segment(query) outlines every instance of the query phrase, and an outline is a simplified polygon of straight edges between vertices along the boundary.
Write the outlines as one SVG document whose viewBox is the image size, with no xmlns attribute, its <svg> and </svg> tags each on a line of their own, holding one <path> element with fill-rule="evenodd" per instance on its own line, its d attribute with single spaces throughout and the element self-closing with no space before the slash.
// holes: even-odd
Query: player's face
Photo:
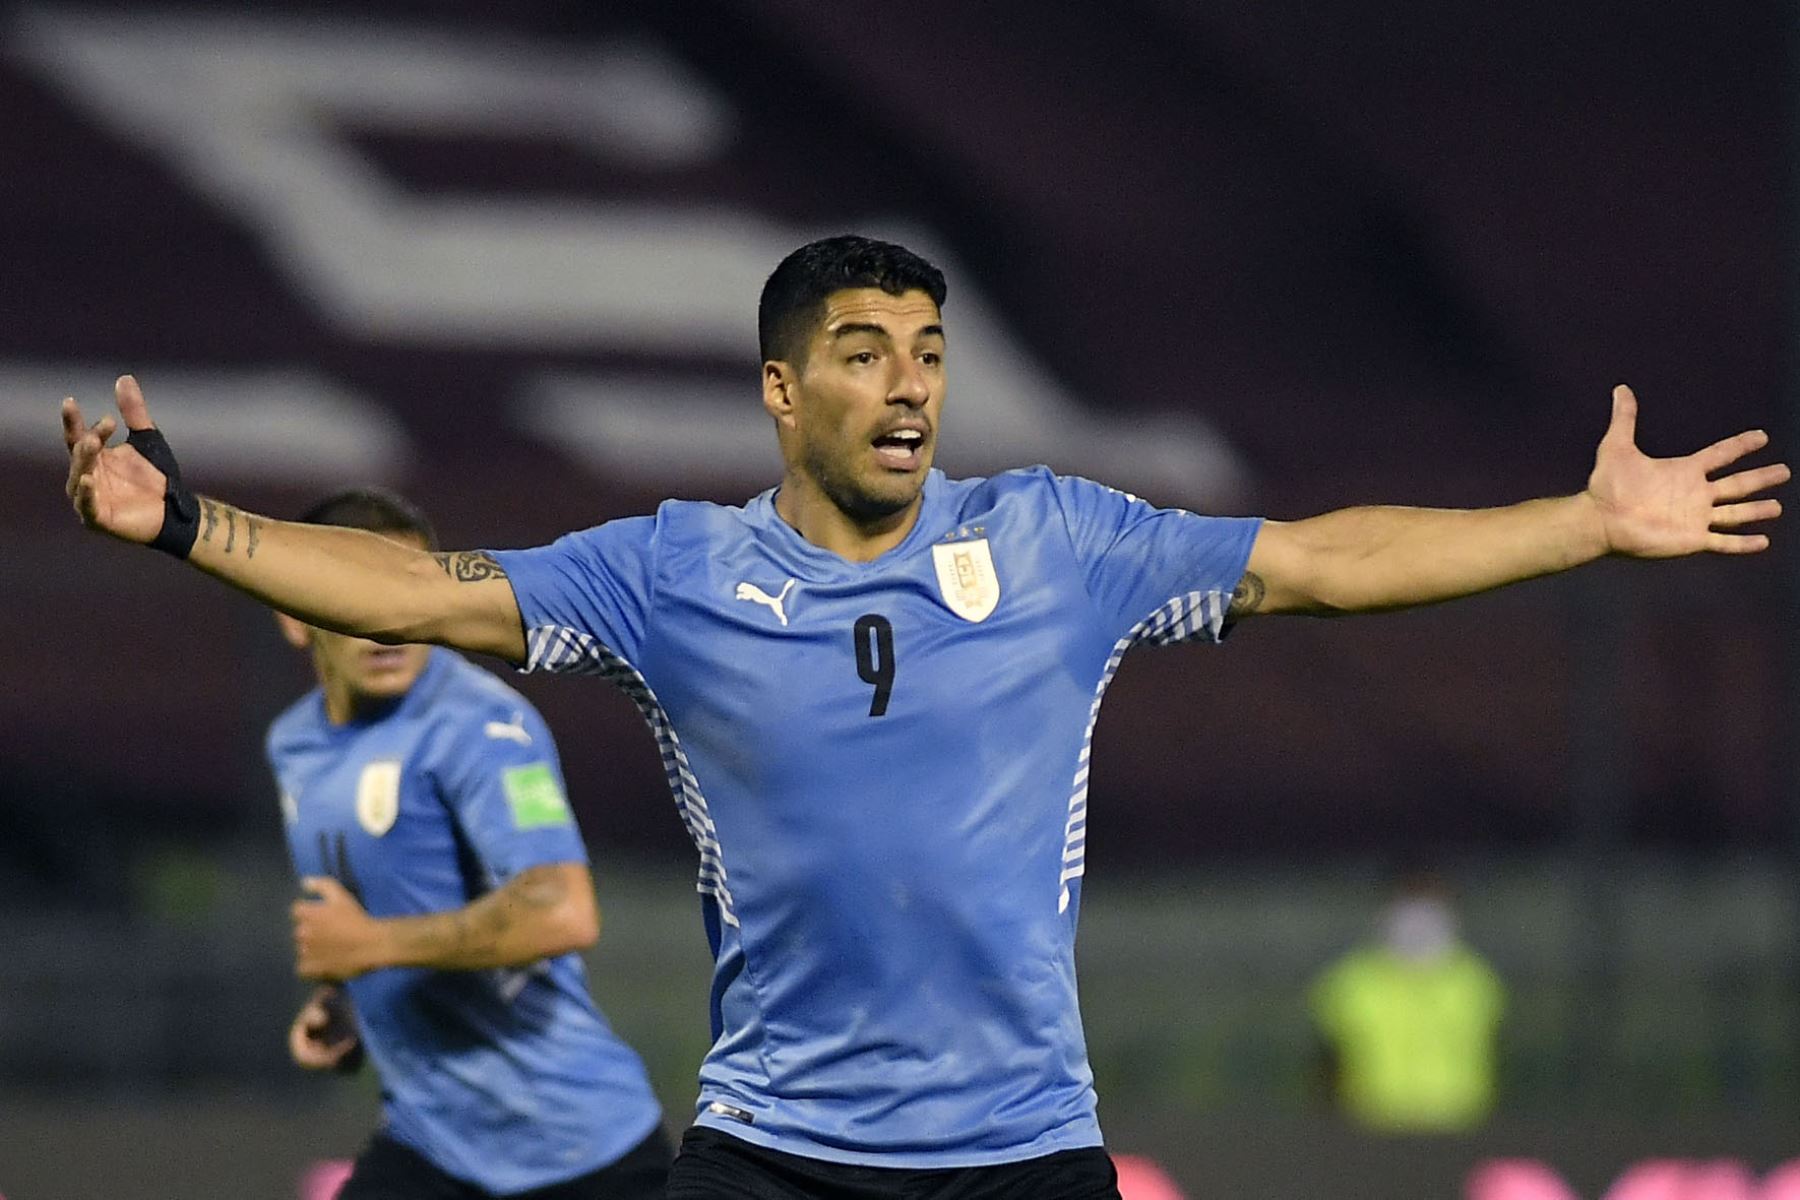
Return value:
<svg viewBox="0 0 1800 1200">
<path fill-rule="evenodd" d="M 793 463 L 842 511 L 858 521 L 878 520 L 904 510 L 917 500 L 932 461 L 945 385 L 944 335 L 938 306 L 924 292 L 910 291 L 897 296 L 871 288 L 840 291 L 827 298 L 823 319 L 810 341 L 806 361 L 793 383 Z"/>
<path fill-rule="evenodd" d="M 328 710 L 333 720 L 348 719 L 381 704 L 401 698 L 412 687 L 427 664 L 431 647 L 424 645 L 389 646 L 361 638 L 313 628 L 306 631 L 316 671 L 326 695 Z M 390 533 L 383 536 L 417 549 L 427 549 L 422 537 L 403 533 Z"/>
</svg>

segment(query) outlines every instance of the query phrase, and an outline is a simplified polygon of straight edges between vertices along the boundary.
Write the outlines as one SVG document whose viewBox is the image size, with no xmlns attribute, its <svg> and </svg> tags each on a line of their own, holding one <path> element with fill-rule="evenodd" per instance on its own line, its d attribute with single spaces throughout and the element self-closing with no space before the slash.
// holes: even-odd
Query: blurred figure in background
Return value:
<svg viewBox="0 0 1800 1200">
<path fill-rule="evenodd" d="M 1349 1117 L 1372 1130 L 1393 1133 L 1444 1133 L 1474 1129 L 1488 1117 L 1496 1096 L 1497 1036 L 1504 1007 L 1504 989 L 1496 972 L 1461 940 L 1451 891 L 1441 877 L 1427 870 L 1401 873 L 1380 919 L 1378 940 L 1354 949 L 1329 967 L 1312 987 L 1311 1012 L 1322 1039 L 1323 1075 L 1332 1098 Z"/>
<path fill-rule="evenodd" d="M 446 649 L 387 645 L 319 630 L 280 614 L 286 640 L 310 652 L 319 685 L 275 720 L 267 740 L 292 858 L 308 896 L 293 904 L 297 974 L 321 982 L 289 1030 L 292 1058 L 309 1069 L 352 1069 L 366 1051 L 381 1078 L 384 1120 L 338 1195 L 343 1200 L 478 1200 L 495 1195 L 551 1200 L 645 1200 L 661 1196 L 671 1152 L 643 1066 L 593 1005 L 579 951 L 596 941 L 600 925 L 585 848 L 566 802 L 556 748 L 538 712 L 509 686 Z M 413 505 L 387 492 L 341 492 L 314 505 L 303 521 L 372 531 L 423 551 L 435 545 L 430 525 Z"/>
</svg>

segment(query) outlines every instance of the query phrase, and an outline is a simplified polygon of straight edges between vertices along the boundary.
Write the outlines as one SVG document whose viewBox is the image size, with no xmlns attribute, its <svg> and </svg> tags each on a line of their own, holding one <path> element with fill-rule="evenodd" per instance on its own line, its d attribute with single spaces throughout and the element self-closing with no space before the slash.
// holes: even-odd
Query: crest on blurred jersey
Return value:
<svg viewBox="0 0 1800 1200">
<path fill-rule="evenodd" d="M 1000 597 L 1000 589 L 987 538 L 933 545 L 932 550 L 940 591 L 947 606 L 958 616 L 972 622 L 982 622 L 993 612 Z"/>
<path fill-rule="evenodd" d="M 358 781 L 355 805 L 358 821 L 367 832 L 375 836 L 383 836 L 393 825 L 398 815 L 401 763 L 395 759 L 369 762 L 363 769 Z"/>
</svg>

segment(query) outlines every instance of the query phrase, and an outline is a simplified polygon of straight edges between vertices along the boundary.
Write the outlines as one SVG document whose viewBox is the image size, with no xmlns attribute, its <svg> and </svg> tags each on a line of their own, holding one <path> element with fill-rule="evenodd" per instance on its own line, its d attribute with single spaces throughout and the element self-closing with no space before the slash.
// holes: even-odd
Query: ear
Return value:
<svg viewBox="0 0 1800 1200">
<path fill-rule="evenodd" d="M 789 363 L 771 359 L 763 364 L 763 401 L 765 409 L 782 427 L 791 428 L 795 420 L 796 398 L 798 375 Z"/>
<path fill-rule="evenodd" d="M 278 627 L 284 639 L 295 649 L 304 650 L 310 648 L 312 631 L 306 624 L 284 613 L 277 612 L 273 614 Z"/>
</svg>

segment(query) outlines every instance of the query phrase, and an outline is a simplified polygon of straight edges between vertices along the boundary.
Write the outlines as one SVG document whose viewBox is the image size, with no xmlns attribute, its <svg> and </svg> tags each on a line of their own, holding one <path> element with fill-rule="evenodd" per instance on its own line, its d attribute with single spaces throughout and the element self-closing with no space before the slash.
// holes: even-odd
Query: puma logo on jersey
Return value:
<svg viewBox="0 0 1800 1200">
<path fill-rule="evenodd" d="M 782 626 L 787 626 L 789 622 L 784 607 L 784 602 L 789 592 L 795 585 L 798 580 L 790 578 L 777 595 L 772 597 L 755 584 L 744 582 L 737 583 L 735 594 L 736 600 L 747 601 L 767 607 L 775 614 Z"/>
<path fill-rule="evenodd" d="M 486 736 L 492 739 L 503 739 L 515 741 L 519 744 L 528 746 L 532 744 L 532 738 L 523 726 L 523 712 L 516 712 L 509 723 L 490 721 L 485 724 L 484 729 Z"/>
</svg>

